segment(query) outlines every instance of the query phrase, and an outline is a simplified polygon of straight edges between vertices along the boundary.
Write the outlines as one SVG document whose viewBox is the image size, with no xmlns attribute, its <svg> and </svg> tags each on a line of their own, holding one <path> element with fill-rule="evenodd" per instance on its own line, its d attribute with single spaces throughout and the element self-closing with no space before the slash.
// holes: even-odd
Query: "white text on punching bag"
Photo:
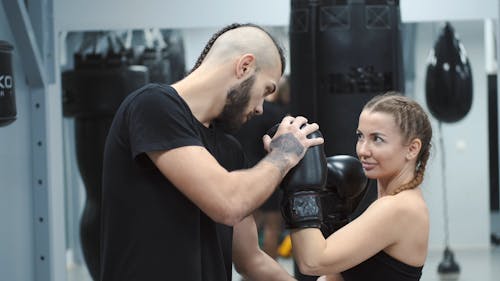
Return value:
<svg viewBox="0 0 500 281">
<path fill-rule="evenodd" d="M 1 75 L 0 78 L 0 97 L 1 97 L 5 96 L 4 89 L 11 89 L 12 87 L 12 76 L 8 75 Z"/>
</svg>

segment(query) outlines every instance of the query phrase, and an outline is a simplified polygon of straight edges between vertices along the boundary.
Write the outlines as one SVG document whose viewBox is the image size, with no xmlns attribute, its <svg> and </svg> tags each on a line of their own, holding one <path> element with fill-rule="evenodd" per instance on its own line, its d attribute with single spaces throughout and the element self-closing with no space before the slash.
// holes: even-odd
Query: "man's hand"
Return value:
<svg viewBox="0 0 500 281">
<path fill-rule="evenodd" d="M 309 147 L 321 144 L 325 141 L 322 136 L 314 135 L 310 135 L 319 129 L 319 125 L 315 123 L 309 124 L 307 123 L 307 119 L 301 116 L 295 117 L 285 116 L 272 137 L 268 133 L 263 137 L 264 147 L 270 154 L 270 161 L 274 160 L 278 163 L 286 163 L 291 167 L 295 166 L 303 157 Z"/>
</svg>

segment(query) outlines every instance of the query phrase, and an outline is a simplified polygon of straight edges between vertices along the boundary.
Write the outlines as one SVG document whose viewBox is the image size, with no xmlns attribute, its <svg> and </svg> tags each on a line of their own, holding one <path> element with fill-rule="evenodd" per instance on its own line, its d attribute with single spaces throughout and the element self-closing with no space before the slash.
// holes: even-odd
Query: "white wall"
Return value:
<svg viewBox="0 0 500 281">
<path fill-rule="evenodd" d="M 495 65 L 496 63 L 497 81 L 497 85 L 498 85 L 500 85 L 500 76 L 498 72 L 498 68 L 500 65 L 500 4 L 497 10 L 498 14 L 498 18 L 494 21 L 494 31 L 493 33 L 495 37 L 495 43 L 496 51 L 496 58 Z M 497 235 L 500 235 L 500 224 L 498 223 L 493 223 L 493 219 L 500 218 L 500 210 L 496 210 L 496 214 L 491 214 L 493 215 L 491 219 L 492 223 L 492 226 L 496 225 L 495 229 L 494 230 Z M 497 99 L 497 109 L 500 108 L 500 99 Z M 500 124 L 500 113 L 497 118 L 497 123 Z M 496 156 L 500 159 L 500 154 Z M 500 200 L 500 194 L 498 194 L 499 196 L 499 202 Z M 497 90 L 499 87 L 497 86 Z M 489 52 L 488 55 L 490 54 Z"/>
<path fill-rule="evenodd" d="M 446 176 L 448 197 L 450 241 L 452 248 L 471 248 L 475 247 L 486 248 L 489 244 L 490 223 L 489 216 L 489 184 L 487 90 L 485 66 L 483 31 L 483 21 L 462 21 L 460 22 L 451 22 L 466 50 L 471 64 L 473 79 L 473 101 L 471 110 L 465 118 L 455 123 L 446 123 L 442 124 L 445 147 L 445 155 L 446 171 L 442 172 L 441 165 L 442 152 L 439 143 L 439 131 L 436 119 L 432 118 L 434 136 L 432 152 L 424 184 L 424 193 L 429 206 L 431 218 L 431 227 L 430 244 L 431 248 L 438 248 L 444 245 L 443 191 L 441 182 L 442 176 Z M 418 23 L 415 51 L 416 49 L 415 89 L 414 96 L 420 103 L 426 107 L 425 94 L 425 80 L 427 57 L 443 25 L 442 21 L 439 23 Z"/>
<path fill-rule="evenodd" d="M 214 1 L 196 0 L 145 0 L 141 1 L 129 0 L 116 1 L 112 0 L 54 0 L 57 15 L 56 22 L 59 27 L 64 30 L 93 30 L 105 27 L 111 29 L 156 27 L 167 28 L 194 28 L 217 27 L 234 22 L 251 22 L 264 25 L 283 25 L 288 24 L 289 0 L 273 0 L 269 1 L 263 0 L 244 1 L 238 0 L 218 0 Z"/>
<path fill-rule="evenodd" d="M 129 0 L 54 0 L 57 26 L 63 30 L 74 30 L 119 29 L 152 27 L 169 28 L 194 28 L 217 27 L 234 22 L 252 22 L 263 25 L 276 26 L 289 25 L 290 0 L 254 0 L 250 1 L 234 0 L 216 0 L 212 1 L 198 0 L 145 0 L 141 1 Z M 425 21 L 432 21 L 445 19 L 454 20 L 466 20 L 497 17 L 498 0 L 400 0 L 402 20 L 406 22 Z"/>
<path fill-rule="evenodd" d="M 453 0 L 400 0 L 401 16 L 404 22 L 438 21 L 441 20 L 446 19 L 450 21 L 463 20 L 476 20 L 486 18 L 498 18 L 498 0 L 460 0 L 462 1 Z"/>
<path fill-rule="evenodd" d="M 31 126 L 30 115 L 30 100 L 24 72 L 14 39 L 1 4 L 0 5 L 0 40 L 4 40 L 14 45 L 13 62 L 17 111 L 17 121 L 5 127 L 0 127 L 0 280 L 34 280 L 34 254 L 33 231 L 32 182 L 30 130 Z"/>
</svg>

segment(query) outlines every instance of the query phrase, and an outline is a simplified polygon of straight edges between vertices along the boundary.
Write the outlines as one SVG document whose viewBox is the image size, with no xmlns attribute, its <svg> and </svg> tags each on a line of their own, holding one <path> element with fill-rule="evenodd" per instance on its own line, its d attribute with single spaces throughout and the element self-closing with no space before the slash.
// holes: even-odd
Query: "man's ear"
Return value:
<svg viewBox="0 0 500 281">
<path fill-rule="evenodd" d="M 238 79 L 239 79 L 250 74 L 255 68 L 255 56 L 252 54 L 245 54 L 241 56 L 240 56 L 236 64 L 236 75 Z"/>
<path fill-rule="evenodd" d="M 407 160 L 411 160 L 417 157 L 422 147 L 422 143 L 420 139 L 416 138 L 409 143 L 407 154 L 406 156 Z"/>
</svg>

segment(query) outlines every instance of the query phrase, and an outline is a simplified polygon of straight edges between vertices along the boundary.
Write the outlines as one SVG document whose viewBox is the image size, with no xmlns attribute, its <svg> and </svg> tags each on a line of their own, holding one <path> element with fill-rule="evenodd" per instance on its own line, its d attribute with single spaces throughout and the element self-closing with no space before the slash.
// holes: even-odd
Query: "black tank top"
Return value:
<svg viewBox="0 0 500 281">
<path fill-rule="evenodd" d="M 420 280 L 423 266 L 419 267 L 411 266 L 392 257 L 383 251 L 380 252 L 356 266 L 343 272 L 342 275 L 345 281 L 385 281 L 389 280 L 406 281 L 416 281 Z"/>
</svg>

